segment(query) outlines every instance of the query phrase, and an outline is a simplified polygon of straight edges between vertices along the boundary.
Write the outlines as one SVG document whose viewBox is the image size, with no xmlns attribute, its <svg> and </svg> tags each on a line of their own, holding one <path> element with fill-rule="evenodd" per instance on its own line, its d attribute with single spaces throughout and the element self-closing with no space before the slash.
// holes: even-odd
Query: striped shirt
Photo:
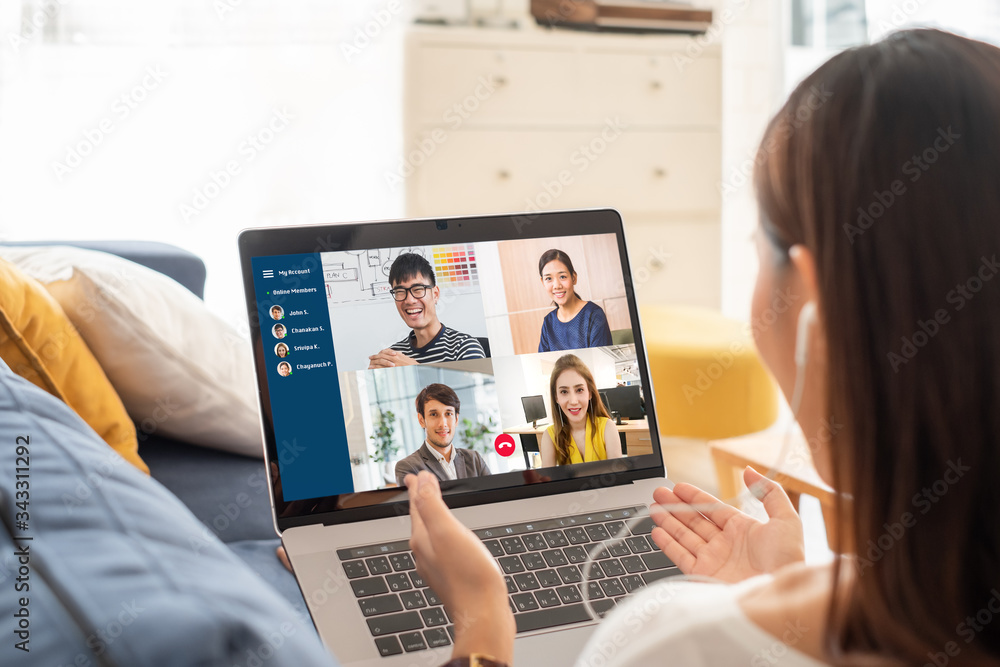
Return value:
<svg viewBox="0 0 1000 667">
<path fill-rule="evenodd" d="M 442 328 L 434 338 L 425 346 L 419 349 L 416 345 L 416 337 L 413 331 L 404 339 L 392 345 L 390 349 L 403 353 L 418 363 L 432 363 L 485 358 L 484 348 L 476 338 L 449 328 L 442 324 Z"/>
</svg>

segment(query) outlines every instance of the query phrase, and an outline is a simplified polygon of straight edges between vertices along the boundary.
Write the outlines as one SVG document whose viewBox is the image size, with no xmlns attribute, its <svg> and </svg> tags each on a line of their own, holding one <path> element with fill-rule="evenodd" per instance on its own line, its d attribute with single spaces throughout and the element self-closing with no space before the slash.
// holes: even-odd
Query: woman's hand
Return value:
<svg viewBox="0 0 1000 667">
<path fill-rule="evenodd" d="M 766 523 L 753 518 L 692 485 L 680 483 L 672 491 L 664 487 L 656 489 L 653 499 L 660 505 L 673 506 L 668 508 L 652 505 L 650 514 L 657 526 L 652 532 L 653 540 L 684 573 L 708 576 L 731 583 L 776 570 L 785 565 L 804 560 L 804 541 L 801 521 L 784 490 L 775 482 L 746 467 L 743 480 L 762 502 L 769 519 Z"/>
<path fill-rule="evenodd" d="M 408 474 L 404 480 L 409 491 L 412 528 L 410 546 L 414 553 L 418 572 L 442 600 L 455 625 L 455 641 L 453 657 L 464 657 L 474 652 L 487 654 L 507 664 L 512 664 L 514 636 L 517 628 L 508 602 L 506 587 L 502 574 L 484 544 L 452 515 L 442 498 L 437 478 L 426 470 L 416 475 Z"/>
</svg>

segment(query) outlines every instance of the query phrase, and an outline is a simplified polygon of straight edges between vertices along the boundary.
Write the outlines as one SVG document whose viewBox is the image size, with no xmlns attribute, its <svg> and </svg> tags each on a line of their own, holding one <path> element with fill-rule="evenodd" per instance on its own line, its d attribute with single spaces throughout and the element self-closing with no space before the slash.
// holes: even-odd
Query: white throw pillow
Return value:
<svg viewBox="0 0 1000 667">
<path fill-rule="evenodd" d="M 65 311 L 105 371 L 131 417 L 137 422 L 140 441 L 152 433 L 253 457 L 263 457 L 256 388 L 249 341 L 241 337 L 234 328 L 210 312 L 204 302 L 179 283 L 160 273 L 111 254 L 63 246 L 0 247 L 0 255 L 46 286 Z"/>
</svg>

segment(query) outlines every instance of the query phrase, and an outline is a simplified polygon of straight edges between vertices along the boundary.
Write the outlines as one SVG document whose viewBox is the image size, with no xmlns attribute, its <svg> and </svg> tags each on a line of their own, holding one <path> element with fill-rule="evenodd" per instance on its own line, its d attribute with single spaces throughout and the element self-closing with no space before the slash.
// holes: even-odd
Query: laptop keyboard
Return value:
<svg viewBox="0 0 1000 667">
<path fill-rule="evenodd" d="M 639 588 L 663 578 L 682 574 L 651 540 L 652 520 L 646 515 L 631 529 L 630 536 L 615 544 L 608 543 L 629 520 L 645 513 L 642 506 L 474 530 L 502 568 L 518 633 L 592 620 L 582 599 L 585 593 L 601 618 L 623 598 Z M 419 575 L 407 540 L 338 550 L 338 555 L 380 655 L 389 656 L 451 645 L 455 635 L 453 625 L 439 598 Z M 606 543 L 591 565 L 586 593 L 582 588 L 582 564 L 598 543 Z"/>
</svg>

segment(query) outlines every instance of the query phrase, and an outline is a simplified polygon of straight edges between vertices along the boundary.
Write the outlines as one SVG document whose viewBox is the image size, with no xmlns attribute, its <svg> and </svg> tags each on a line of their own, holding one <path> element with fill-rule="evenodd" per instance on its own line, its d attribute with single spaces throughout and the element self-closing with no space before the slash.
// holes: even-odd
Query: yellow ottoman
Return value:
<svg viewBox="0 0 1000 667">
<path fill-rule="evenodd" d="M 776 421 L 778 411 L 778 394 L 776 386 L 760 360 L 747 325 L 725 317 L 713 310 L 692 307 L 647 305 L 639 308 L 655 394 L 659 430 L 662 435 L 706 439 L 727 438 L 763 430 Z"/>
</svg>

